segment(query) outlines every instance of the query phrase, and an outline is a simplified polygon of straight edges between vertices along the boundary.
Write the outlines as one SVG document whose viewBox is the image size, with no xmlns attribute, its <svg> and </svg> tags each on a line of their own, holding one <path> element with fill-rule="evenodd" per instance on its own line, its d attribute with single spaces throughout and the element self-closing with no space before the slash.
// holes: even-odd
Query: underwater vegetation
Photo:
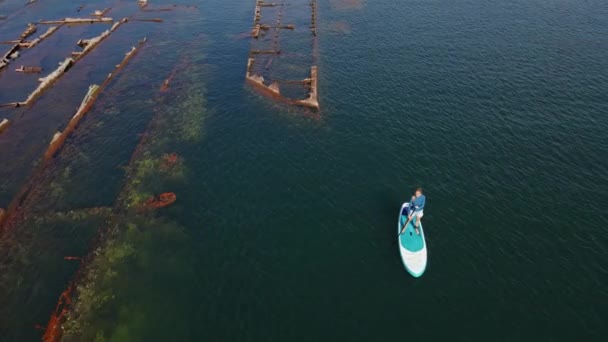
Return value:
<svg viewBox="0 0 608 342">
<path fill-rule="evenodd" d="M 101 341 L 120 340 L 125 341 L 142 340 L 142 336 L 146 336 L 151 322 L 161 325 L 164 316 L 180 295 L 173 292 L 174 284 L 193 281 L 195 267 L 184 269 L 184 260 L 192 260 L 189 238 L 182 227 L 165 219 L 148 216 L 138 215 L 114 224 L 106 242 L 97 248 L 93 253 L 92 261 L 87 265 L 83 277 L 77 282 L 75 302 L 63 326 L 63 341 Z M 142 297 L 150 299 L 142 302 Z M 169 303 L 168 292 L 172 298 Z M 187 302 L 188 298 L 180 298 Z M 156 286 L 149 286 L 152 282 Z"/>
<path fill-rule="evenodd" d="M 62 341 L 129 341 L 150 338 L 160 339 L 159 335 L 149 336 L 148 327 L 162 325 L 176 301 L 188 302 L 189 298 L 186 291 L 178 293 L 172 292 L 176 283 L 192 283 L 196 280 L 195 265 L 188 265 L 188 260 L 194 260 L 192 241 L 182 226 L 163 216 L 163 210 L 142 210 L 160 208 L 166 205 L 149 206 L 151 199 L 162 201 L 174 185 L 185 183 L 188 177 L 187 161 L 179 155 L 179 149 L 198 142 L 204 137 L 204 121 L 206 114 L 203 76 L 204 67 L 197 66 L 175 76 L 174 83 L 168 91 L 172 96 L 158 95 L 156 112 L 126 168 L 125 182 L 103 240 L 90 255 L 75 283 L 73 304 L 62 324 Z M 178 195 L 169 196 L 170 204 L 179 199 Z M 188 327 L 179 330 L 187 337 Z M 179 338 L 173 333 L 167 340 Z M 154 281 L 155 286 L 147 286 Z"/>
<path fill-rule="evenodd" d="M 205 107 L 205 90 L 202 85 L 204 72 L 204 66 L 190 64 L 182 60 L 182 63 L 187 63 L 191 66 L 175 77 L 174 83 L 169 90 L 163 89 L 161 95 L 156 99 L 155 114 L 126 171 L 128 178 L 125 188 L 122 194 L 123 207 L 127 209 L 136 209 L 148 200 L 160 193 L 171 191 L 170 186 L 177 183 L 183 183 L 188 176 L 185 160 L 176 151 L 186 146 L 198 143 L 204 137 L 204 121 L 208 111 Z"/>
<path fill-rule="evenodd" d="M 156 158 L 151 156 L 150 153 L 146 153 L 142 159 L 136 160 L 129 168 L 133 175 L 132 179 L 129 183 L 130 190 L 126 196 L 126 208 L 141 208 L 150 198 L 154 198 L 156 194 L 163 192 L 169 183 L 184 181 L 186 172 L 182 159 L 179 156 L 174 164 L 167 164 L 165 155 Z"/>
<path fill-rule="evenodd" d="M 2 337 L 18 340 L 29 340 L 30 334 L 36 334 L 35 325 L 45 325 L 49 315 L 47 309 L 49 302 L 55 300 L 79 266 L 79 262 L 65 257 L 86 255 L 92 241 L 99 228 L 103 227 L 111 212 L 110 208 L 93 208 L 84 210 L 76 210 L 65 212 L 51 212 L 30 216 L 20 224 L 19 229 L 6 230 L 0 239 L 0 250 L 2 254 L 0 261 L 0 290 L 3 299 L 0 308 L 0 317 L 11 317 L 13 325 L 17 322 L 18 326 L 7 326 L 12 322 L 4 319 L 0 319 L 0 331 L 6 331 L 12 335 Z"/>
<path fill-rule="evenodd" d="M 192 40 L 190 36 L 179 36 L 179 32 L 191 32 L 192 26 L 200 21 L 197 11 L 189 6 L 174 5 L 167 10 L 154 5 L 149 11 L 175 12 L 180 11 L 194 15 L 170 14 L 162 18 L 178 18 L 170 29 L 156 29 L 150 24 L 130 24 L 153 39 L 126 74 L 120 73 L 102 93 L 93 113 L 85 118 L 63 146 L 44 167 L 35 168 L 6 212 L 5 231 L 0 232 L 0 340 L 35 340 L 42 336 L 44 341 L 73 340 L 130 340 L 147 335 L 142 330 L 144 325 L 159 324 L 164 311 L 151 314 L 163 300 L 156 300 L 175 287 L 173 283 L 150 292 L 141 289 L 155 279 L 180 282 L 190 271 L 177 269 L 177 259 L 191 260 L 189 239 L 182 226 L 165 217 L 172 205 L 179 205 L 179 192 L 189 177 L 187 159 L 182 156 L 183 148 L 200 141 L 204 136 L 205 103 L 204 66 L 200 52 L 201 40 Z M 100 69 L 86 75 L 76 74 L 81 69 L 72 69 L 63 82 L 85 81 L 89 84 L 105 70 Z M 129 41 L 134 32 L 122 30 L 104 43 L 105 47 Z M 129 6 L 112 8 L 113 15 L 128 11 Z M 142 308 L 138 296 L 149 299 L 149 308 Z M 182 65 L 169 74 L 165 74 L 177 60 Z M 139 145 L 126 166 L 133 147 L 139 141 Z M 161 80 L 170 74 L 170 79 L 165 81 L 160 92 Z M 0 222 L 6 211 L 0 208 Z M 130 21 L 149 20 L 143 16 Z M 65 125 L 53 122 L 61 130 Z M 172 58 L 157 58 L 170 54 Z"/>
</svg>

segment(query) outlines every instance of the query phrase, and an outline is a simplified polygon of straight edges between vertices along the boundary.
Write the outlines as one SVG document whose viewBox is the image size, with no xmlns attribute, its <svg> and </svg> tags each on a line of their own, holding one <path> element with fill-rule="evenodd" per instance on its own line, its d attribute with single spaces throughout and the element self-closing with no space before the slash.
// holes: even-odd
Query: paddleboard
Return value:
<svg viewBox="0 0 608 342">
<path fill-rule="evenodd" d="M 416 234 L 414 225 L 417 218 L 414 217 L 408 224 L 404 233 L 399 235 L 398 236 L 400 253 L 404 265 L 407 271 L 414 277 L 420 277 L 425 271 L 427 263 L 427 251 L 422 224 L 419 225 L 419 229 L 420 235 Z M 398 229 L 398 234 L 399 234 L 403 225 L 407 222 L 409 211 L 409 203 L 405 202 L 402 206 L 399 214 Z"/>
</svg>

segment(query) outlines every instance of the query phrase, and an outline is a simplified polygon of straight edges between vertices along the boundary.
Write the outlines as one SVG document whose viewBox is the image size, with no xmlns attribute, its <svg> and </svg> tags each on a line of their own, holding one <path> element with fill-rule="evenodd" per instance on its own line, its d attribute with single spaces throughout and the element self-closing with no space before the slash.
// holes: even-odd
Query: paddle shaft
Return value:
<svg viewBox="0 0 608 342">
<path fill-rule="evenodd" d="M 403 233 L 403 232 L 409 223 L 413 218 L 414 216 L 414 212 L 416 211 L 411 211 L 413 206 L 411 205 L 413 203 L 409 203 L 411 204 L 407 207 L 411 210 L 410 211 L 408 217 L 408 219 L 401 229 L 401 233 Z"/>
</svg>

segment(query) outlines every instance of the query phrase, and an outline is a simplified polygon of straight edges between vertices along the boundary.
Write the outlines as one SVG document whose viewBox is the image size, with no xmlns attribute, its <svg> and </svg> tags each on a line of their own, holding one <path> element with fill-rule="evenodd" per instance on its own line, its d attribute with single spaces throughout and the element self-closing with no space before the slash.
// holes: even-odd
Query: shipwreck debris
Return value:
<svg viewBox="0 0 608 342">
<path fill-rule="evenodd" d="M 164 80 L 160 88 L 160 92 L 165 92 L 169 90 L 170 86 L 170 78 L 168 78 Z"/>
<path fill-rule="evenodd" d="M 102 10 L 96 10 L 92 13 L 89 15 L 96 17 L 102 17 L 112 9 L 110 8 L 106 8 Z"/>
<path fill-rule="evenodd" d="M 59 20 L 43 20 L 38 23 L 41 24 L 83 24 L 90 23 L 88 24 L 97 23 L 111 23 L 115 20 L 109 17 L 101 17 L 99 18 L 66 18 Z"/>
<path fill-rule="evenodd" d="M 251 48 L 249 54 L 245 76 L 246 82 L 262 93 L 282 102 L 319 110 L 317 82 L 318 84 L 318 70 L 315 62 L 316 58 L 316 27 L 317 7 L 316 0 L 310 0 L 311 22 L 310 27 L 313 38 L 311 53 L 313 64 L 310 68 L 310 76 L 300 80 L 280 80 L 272 79 L 266 80 L 264 76 L 269 76 L 258 67 L 254 72 L 254 66 L 257 59 L 261 59 L 265 66 L 264 69 L 268 70 L 275 59 L 283 58 L 280 43 L 281 30 L 295 30 L 295 25 L 291 24 L 283 24 L 283 7 L 280 7 L 276 15 L 276 20 L 274 24 L 260 23 L 262 17 L 261 8 L 265 7 L 278 6 L 274 3 L 266 3 L 262 0 L 257 0 L 254 12 L 254 21 L 251 33 L 252 38 L 261 41 L 263 36 L 262 32 L 273 30 L 273 35 L 263 41 L 272 43 L 270 46 L 264 45 L 265 49 Z M 287 97 L 281 93 L 281 83 L 296 84 L 300 84 L 307 88 L 307 92 L 306 97 L 302 99 Z"/>
<path fill-rule="evenodd" d="M 22 65 L 18 68 L 14 70 L 17 72 L 26 73 L 41 73 L 43 69 L 42 67 L 26 67 Z"/>
<path fill-rule="evenodd" d="M 159 167 L 160 170 L 167 172 L 177 167 L 181 160 L 181 159 L 177 153 L 173 152 L 168 154 L 163 154 L 161 158 L 161 163 Z"/>
<path fill-rule="evenodd" d="M 62 332 L 61 324 L 62 324 L 72 302 L 73 288 L 71 284 L 65 291 L 61 293 L 56 306 L 47 325 L 45 332 L 42 338 L 43 342 L 58 342 L 61 340 Z"/>
<path fill-rule="evenodd" d="M 166 192 L 156 196 L 152 197 L 145 201 L 142 205 L 142 209 L 156 209 L 168 206 L 174 203 L 177 198 L 175 193 L 171 192 Z"/>
<path fill-rule="evenodd" d="M 133 47 L 125 56 L 122 62 L 116 66 L 113 72 L 109 74 L 101 86 L 95 85 L 91 85 L 81 104 L 63 132 L 56 132 L 53 137 L 44 155 L 44 160 L 46 161 L 50 160 L 63 145 L 67 139 L 67 138 L 75 129 L 86 113 L 88 112 L 95 102 L 98 96 L 101 92 L 117 74 L 117 72 L 123 68 L 137 52 L 139 47 L 147 40 L 144 38 L 137 47 Z"/>
<path fill-rule="evenodd" d="M 113 24 L 111 28 L 101 33 L 100 35 L 90 39 L 81 39 L 76 43 L 79 47 L 83 48 L 83 51 L 77 52 L 72 52 L 72 56 L 77 60 L 81 59 L 83 57 L 91 51 L 102 41 L 106 38 L 120 26 L 128 20 L 125 18 Z"/>
<path fill-rule="evenodd" d="M 308 97 L 304 100 L 297 100 L 293 103 L 299 105 L 308 107 L 319 110 L 319 106 L 317 92 L 317 67 L 312 65 L 311 70 L 311 77 L 306 80 L 310 85 L 310 89 Z"/>
<path fill-rule="evenodd" d="M 281 52 L 278 50 L 251 50 L 250 53 L 252 55 L 262 54 L 273 55 L 279 55 Z"/>
<path fill-rule="evenodd" d="M 10 57 L 19 49 L 19 45 L 18 43 L 14 45 L 13 45 L 7 52 L 0 60 L 0 70 L 1 70 L 7 66 L 10 62 L 12 58 Z"/>
<path fill-rule="evenodd" d="M 318 110 L 319 108 L 317 88 L 317 66 L 311 66 L 311 76 L 303 80 L 281 81 L 281 83 L 301 83 L 309 86 L 308 98 L 304 99 L 291 99 L 283 96 L 280 91 L 279 81 L 274 81 L 267 85 L 266 86 L 264 76 L 252 74 L 251 70 L 255 61 L 251 56 L 248 60 L 246 75 L 246 79 L 250 84 L 263 93 L 279 100 L 285 103 L 307 107 Z"/>
<path fill-rule="evenodd" d="M 140 19 L 136 18 L 134 19 L 132 18 L 127 20 L 129 21 L 146 22 L 153 22 L 160 23 L 164 21 L 163 19 L 159 18 Z"/>
<path fill-rule="evenodd" d="M 77 256 L 64 256 L 64 260 L 69 261 L 82 261 L 82 258 Z"/>
<path fill-rule="evenodd" d="M 316 0 L 312 0 L 310 4 L 311 8 L 311 29 L 313 36 L 316 36 Z"/>
<path fill-rule="evenodd" d="M 25 101 L 5 104 L 0 105 L 0 107 L 17 107 L 29 105 L 60 78 L 70 67 L 85 56 L 97 46 L 102 41 L 106 38 L 120 26 L 127 21 L 127 17 L 114 23 L 111 28 L 103 32 L 99 36 L 89 39 L 81 39 L 76 44 L 84 49 L 81 51 L 76 51 L 71 53 L 71 57 L 66 58 L 55 71 L 45 77 L 39 79 L 40 84 L 28 97 Z"/>
<path fill-rule="evenodd" d="M 45 77 L 39 79 L 40 84 L 28 97 L 25 101 L 20 102 L 16 102 L 5 104 L 0 105 L 0 107 L 18 107 L 29 104 L 33 101 L 39 96 L 49 87 L 64 73 L 71 67 L 74 62 L 73 58 L 67 58 L 62 62 L 60 63 L 58 68 L 50 74 Z"/>
<path fill-rule="evenodd" d="M 25 31 L 20 35 L 19 40 L 22 41 L 24 40 L 33 34 L 37 31 L 37 28 L 35 24 L 29 23 Z"/>
<path fill-rule="evenodd" d="M 18 107 L 31 104 L 34 100 L 38 97 L 48 88 L 53 84 L 72 66 L 75 61 L 74 59 L 68 57 L 64 61 L 60 63 L 57 69 L 50 74 L 45 77 L 39 79 L 40 84 L 28 97 L 25 101 L 21 102 L 17 102 L 12 104 L 14 107 Z"/>
<path fill-rule="evenodd" d="M 23 48 L 32 48 L 47 38 L 59 29 L 62 25 L 58 25 L 60 26 L 55 26 L 49 27 L 47 31 L 35 39 L 29 42 L 23 41 L 19 42 L 19 46 Z"/>
<path fill-rule="evenodd" d="M 10 124 L 10 121 L 8 119 L 4 118 L 1 122 L 0 120 L 0 133 L 7 129 Z"/>
<path fill-rule="evenodd" d="M 27 38 L 36 32 L 37 28 L 36 25 L 29 23 L 27 27 L 19 37 L 17 41 L 8 42 L 13 45 L 3 56 L 0 60 L 0 70 L 4 69 L 10 62 L 12 60 L 16 59 L 19 55 L 20 43 L 23 43 L 25 40 Z"/>
<path fill-rule="evenodd" d="M 99 93 L 100 89 L 99 85 L 91 85 L 81 104 L 76 113 L 69 122 L 67 128 L 62 132 L 56 132 L 53 137 L 44 155 L 44 161 L 51 159 L 58 149 L 63 146 L 67 138 L 73 131 L 81 120 L 85 113 L 91 108 Z"/>
</svg>

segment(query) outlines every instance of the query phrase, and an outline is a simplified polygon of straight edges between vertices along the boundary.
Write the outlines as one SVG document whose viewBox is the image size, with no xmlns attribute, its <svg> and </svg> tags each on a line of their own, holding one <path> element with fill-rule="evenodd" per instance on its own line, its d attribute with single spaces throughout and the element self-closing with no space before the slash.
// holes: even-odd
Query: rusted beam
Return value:
<svg viewBox="0 0 608 342">
<path fill-rule="evenodd" d="M 27 73 L 41 73 L 43 69 L 42 67 L 25 67 L 22 65 L 21 64 L 20 68 L 15 69 L 16 72 Z"/>
<path fill-rule="evenodd" d="M 22 41 L 27 38 L 33 34 L 37 31 L 37 28 L 35 24 L 33 24 L 29 23 L 25 31 L 20 35 L 19 40 Z"/>
<path fill-rule="evenodd" d="M 270 50 L 251 50 L 250 53 L 252 55 L 264 54 L 273 55 L 277 55 L 281 53 L 280 51 Z"/>
<path fill-rule="evenodd" d="M 1 133 L 7 129 L 10 124 L 10 121 L 8 119 L 4 118 L 1 122 L 0 120 L 0 133 Z"/>
<path fill-rule="evenodd" d="M 25 39 L 35 33 L 37 29 L 36 25 L 29 23 L 27 27 L 19 37 L 17 42 L 8 50 L 0 60 L 0 71 L 6 67 L 7 67 L 11 60 L 16 59 L 19 55 L 20 43 L 23 43 Z"/>
<path fill-rule="evenodd" d="M 100 18 L 66 18 L 59 20 L 43 20 L 38 23 L 42 24 L 74 24 L 97 23 L 112 23 L 113 19 L 109 17 L 102 17 Z"/>
<path fill-rule="evenodd" d="M 64 144 L 68 137 L 75 129 L 86 113 L 91 109 L 100 93 L 116 75 L 131 59 L 138 51 L 139 47 L 145 43 L 146 39 L 144 37 L 144 40 L 140 41 L 137 47 L 133 47 L 125 56 L 120 64 L 118 64 L 113 72 L 109 74 L 104 82 L 100 86 L 96 85 L 91 85 L 87 93 L 83 99 L 77 111 L 66 127 L 63 132 L 56 132 L 53 137 L 44 155 L 44 160 L 47 161 L 51 159 L 55 154 Z"/>
<path fill-rule="evenodd" d="M 299 105 L 308 107 L 319 110 L 318 96 L 317 85 L 318 81 L 316 80 L 318 79 L 317 72 L 318 74 L 317 66 L 312 66 L 311 69 L 310 86 L 310 90 L 308 98 L 304 100 L 297 100 L 293 103 Z"/>
<path fill-rule="evenodd" d="M 19 46 L 25 48 L 32 48 L 47 38 L 59 29 L 62 25 L 61 23 L 61 25 L 49 27 L 47 31 L 35 39 L 29 42 L 21 42 L 20 41 Z"/>
</svg>

